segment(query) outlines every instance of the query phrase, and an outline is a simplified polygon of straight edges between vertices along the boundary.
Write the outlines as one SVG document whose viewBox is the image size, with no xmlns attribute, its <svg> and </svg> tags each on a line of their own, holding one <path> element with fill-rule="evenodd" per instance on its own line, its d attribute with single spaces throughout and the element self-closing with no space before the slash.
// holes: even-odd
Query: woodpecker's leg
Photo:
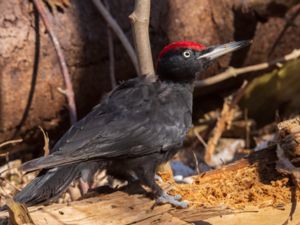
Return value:
<svg viewBox="0 0 300 225">
<path fill-rule="evenodd" d="M 79 181 L 81 195 L 82 195 L 86 194 L 91 187 L 91 184 L 90 186 L 89 182 L 84 181 L 81 177 Z"/>
<path fill-rule="evenodd" d="M 141 183 L 149 187 L 154 195 L 158 204 L 163 204 L 168 203 L 176 207 L 185 208 L 188 206 L 187 202 L 182 201 L 178 201 L 182 198 L 181 197 L 180 195 L 172 196 L 163 191 L 160 186 L 156 183 L 154 178 L 155 176 L 155 166 L 151 165 L 144 165 L 143 168 L 139 168 L 139 169 L 135 171 Z"/>
<path fill-rule="evenodd" d="M 90 163 L 85 165 L 85 166 L 81 171 L 81 176 L 79 180 L 80 186 L 80 190 L 82 195 L 86 194 L 91 187 L 92 187 L 94 175 L 97 171 L 99 169 L 101 169 L 98 163 L 96 162 L 90 162 Z"/>
</svg>

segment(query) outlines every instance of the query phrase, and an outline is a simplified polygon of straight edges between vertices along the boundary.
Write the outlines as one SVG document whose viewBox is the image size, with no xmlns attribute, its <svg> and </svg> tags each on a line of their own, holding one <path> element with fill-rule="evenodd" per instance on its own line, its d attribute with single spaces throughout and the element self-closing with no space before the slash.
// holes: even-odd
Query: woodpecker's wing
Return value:
<svg viewBox="0 0 300 225">
<path fill-rule="evenodd" d="M 36 159 L 23 164 L 23 170 L 28 171 L 44 168 L 48 168 L 78 162 L 96 159 L 99 160 L 104 160 L 116 158 L 138 157 L 160 151 L 166 151 L 176 145 L 181 144 L 187 130 L 191 124 L 191 103 L 186 102 L 185 96 L 178 96 L 174 90 L 167 85 L 163 85 L 160 81 L 152 83 L 142 78 L 135 78 L 124 83 L 117 88 L 98 105 L 84 118 L 72 126 L 69 130 L 58 142 L 54 147 L 53 153 L 47 156 Z"/>
</svg>

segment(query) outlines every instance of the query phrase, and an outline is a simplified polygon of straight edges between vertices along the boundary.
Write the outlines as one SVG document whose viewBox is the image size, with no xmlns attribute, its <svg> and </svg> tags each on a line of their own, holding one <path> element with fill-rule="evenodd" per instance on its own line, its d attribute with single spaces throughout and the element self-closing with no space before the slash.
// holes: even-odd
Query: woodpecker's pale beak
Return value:
<svg viewBox="0 0 300 225">
<path fill-rule="evenodd" d="M 216 46 L 212 46 L 203 51 L 204 53 L 199 56 L 198 59 L 202 59 L 205 58 L 211 60 L 213 60 L 228 53 L 235 51 L 239 49 L 247 46 L 251 44 L 252 41 L 250 40 L 247 40 L 243 41 L 232 42 L 225 44 Z"/>
</svg>

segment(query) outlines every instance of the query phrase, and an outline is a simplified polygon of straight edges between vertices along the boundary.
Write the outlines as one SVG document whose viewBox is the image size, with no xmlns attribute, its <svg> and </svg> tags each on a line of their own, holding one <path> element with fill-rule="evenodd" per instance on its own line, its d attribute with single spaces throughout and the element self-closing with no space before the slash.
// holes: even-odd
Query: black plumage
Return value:
<svg viewBox="0 0 300 225">
<path fill-rule="evenodd" d="M 150 187 L 156 198 L 163 202 L 169 202 L 178 206 L 187 206 L 166 195 L 163 191 L 155 182 L 154 178 L 156 167 L 163 162 L 168 161 L 177 151 L 182 144 L 187 132 L 192 125 L 192 104 L 193 82 L 198 71 L 204 70 L 213 58 L 215 49 L 220 57 L 220 46 L 215 47 L 208 50 L 204 46 L 189 42 L 178 42 L 166 47 L 160 55 L 158 63 L 158 77 L 155 81 L 149 80 L 145 77 L 138 77 L 127 81 L 120 85 L 104 98 L 99 105 L 95 106 L 89 114 L 73 125 L 57 143 L 52 150 L 51 154 L 25 163 L 21 166 L 24 171 L 42 170 L 36 179 L 15 196 L 15 200 L 30 205 L 45 202 L 58 196 L 75 178 L 83 177 L 86 181 L 98 169 L 106 168 L 108 173 L 126 179 L 137 177 L 141 183 Z M 236 42 L 238 47 L 246 46 L 241 42 Z M 224 52 L 227 53 L 229 44 L 224 47 Z M 237 49 L 235 44 L 231 51 Z"/>
<path fill-rule="evenodd" d="M 157 195 L 161 194 L 161 190 L 154 181 L 154 177 L 156 166 L 172 157 L 181 145 L 188 129 L 192 126 L 192 83 L 183 84 L 157 80 L 153 82 L 149 81 L 144 77 L 138 77 L 122 84 L 114 90 L 84 118 L 73 125 L 57 143 L 52 154 L 25 163 L 21 168 L 25 171 L 31 171 L 39 169 L 43 169 L 42 173 L 20 193 L 15 196 L 15 200 L 29 205 L 41 203 L 51 198 L 56 198 L 68 185 L 72 180 L 80 176 L 82 166 L 90 167 L 84 162 L 93 161 L 112 171 L 118 170 L 129 175 L 134 174 L 146 185 L 150 186 Z M 67 177 L 63 182 L 62 177 Z"/>
<path fill-rule="evenodd" d="M 70 129 L 60 140 L 57 144 L 58 150 L 48 156 L 39 158 L 23 164 L 22 169 L 28 171 L 45 168 L 50 168 L 90 160 L 107 161 L 116 159 L 133 158 L 154 154 L 160 154 L 164 155 L 172 149 L 181 145 L 187 131 L 192 125 L 191 117 L 192 109 L 192 88 L 191 84 L 184 84 L 157 81 L 153 83 L 143 77 L 130 80 L 119 86 L 98 105 L 85 117 L 74 125 Z"/>
</svg>

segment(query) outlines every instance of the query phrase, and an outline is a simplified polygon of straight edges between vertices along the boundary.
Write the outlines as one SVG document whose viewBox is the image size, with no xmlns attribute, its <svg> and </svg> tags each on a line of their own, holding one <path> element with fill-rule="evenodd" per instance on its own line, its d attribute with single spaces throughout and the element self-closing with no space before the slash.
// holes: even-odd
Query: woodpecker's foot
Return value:
<svg viewBox="0 0 300 225">
<path fill-rule="evenodd" d="M 163 181 L 161 177 L 157 174 L 155 174 L 154 179 L 159 182 L 162 183 L 163 183 Z"/>
<path fill-rule="evenodd" d="M 86 194 L 90 188 L 91 185 L 87 182 L 80 178 L 79 180 L 81 181 L 79 181 L 80 187 L 80 191 L 82 196 Z"/>
<path fill-rule="evenodd" d="M 172 196 L 164 192 L 156 199 L 156 203 L 159 204 L 164 204 L 168 203 L 176 207 L 182 208 L 186 208 L 188 207 L 188 203 L 184 201 L 180 201 L 181 197 L 182 196 L 178 195 Z"/>
</svg>

